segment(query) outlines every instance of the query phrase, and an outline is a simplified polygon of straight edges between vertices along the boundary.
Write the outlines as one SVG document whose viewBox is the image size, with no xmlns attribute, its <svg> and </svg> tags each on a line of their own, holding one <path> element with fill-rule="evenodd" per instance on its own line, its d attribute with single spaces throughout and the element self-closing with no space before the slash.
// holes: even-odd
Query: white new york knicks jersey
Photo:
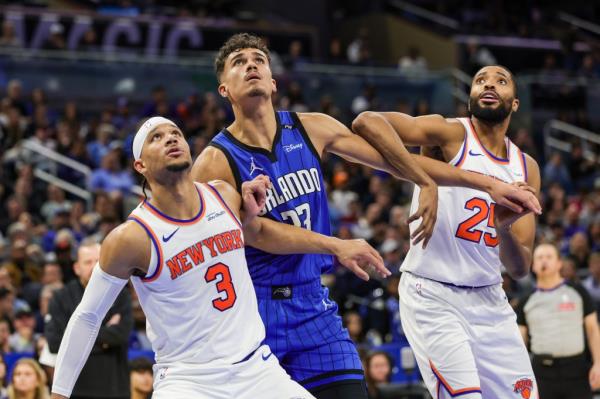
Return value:
<svg viewBox="0 0 600 399">
<path fill-rule="evenodd" d="M 243 235 L 239 222 L 212 187 L 205 184 L 197 184 L 198 196 L 201 205 L 199 214 L 191 220 L 178 220 L 169 217 L 145 201 L 132 212 L 129 219 L 141 225 L 151 238 L 151 261 L 146 278 L 132 277 L 132 281 L 147 319 L 147 332 L 156 356 L 157 363 L 164 365 L 179 363 L 200 365 L 212 362 L 216 364 L 231 364 L 239 361 L 259 347 L 265 335 L 264 327 L 258 312 L 256 298 L 244 255 Z"/>
<path fill-rule="evenodd" d="M 501 282 L 501 263 L 499 257 L 498 239 L 494 227 L 494 210 L 495 204 L 487 193 L 477 190 L 461 187 L 438 187 L 439 202 L 436 227 L 426 249 L 420 244 L 411 247 L 402 265 L 401 270 L 410 272 L 421 277 L 462 286 L 485 286 Z M 463 144 L 459 152 L 449 163 L 462 169 L 491 176 L 508 183 L 527 180 L 527 172 L 524 154 L 507 137 L 505 141 L 507 150 L 507 159 L 498 158 L 489 152 L 480 141 L 469 118 L 459 118 L 466 131 Z M 419 187 L 415 186 L 411 208 L 411 214 L 418 209 Z M 419 226 L 419 221 L 410 224 L 411 233 Z"/>
</svg>

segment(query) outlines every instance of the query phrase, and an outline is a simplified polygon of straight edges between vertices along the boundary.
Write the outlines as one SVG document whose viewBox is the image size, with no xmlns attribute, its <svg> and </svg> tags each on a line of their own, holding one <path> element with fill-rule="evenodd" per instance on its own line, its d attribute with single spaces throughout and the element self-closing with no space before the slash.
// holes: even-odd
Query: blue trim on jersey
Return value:
<svg viewBox="0 0 600 399">
<path fill-rule="evenodd" d="M 336 382 L 347 380 L 363 380 L 365 376 L 356 374 L 345 374 L 343 375 L 339 375 L 321 379 L 320 380 L 307 383 L 299 383 L 306 389 L 311 389 Z"/>
<path fill-rule="evenodd" d="M 161 252 L 159 247 L 159 243 L 155 240 L 154 236 L 147 226 L 139 220 L 133 217 L 129 217 L 127 220 L 133 221 L 140 225 L 146 232 L 148 236 L 151 240 L 153 244 L 158 258 L 156 267 L 152 275 L 140 278 L 144 281 L 153 279 L 161 270 L 160 266 L 162 262 Z"/>
<path fill-rule="evenodd" d="M 461 155 L 457 161 L 453 166 L 457 166 L 462 162 L 466 155 L 467 146 L 468 142 L 468 134 L 466 128 L 465 131 L 464 138 Z"/>
<path fill-rule="evenodd" d="M 526 160 L 525 155 L 521 150 L 522 164 L 523 162 L 524 175 L 524 179 L 526 183 L 528 180 L 528 172 Z"/>
<path fill-rule="evenodd" d="M 175 223 L 190 223 L 195 221 L 201 217 L 204 208 L 204 204 L 202 196 L 197 186 L 195 186 L 198 194 L 200 203 L 200 207 L 199 211 L 197 215 L 190 219 L 177 219 L 169 216 L 162 212 L 154 206 L 148 201 L 144 199 L 143 205 L 148 205 L 153 210 L 161 216 L 166 219 Z"/>
</svg>

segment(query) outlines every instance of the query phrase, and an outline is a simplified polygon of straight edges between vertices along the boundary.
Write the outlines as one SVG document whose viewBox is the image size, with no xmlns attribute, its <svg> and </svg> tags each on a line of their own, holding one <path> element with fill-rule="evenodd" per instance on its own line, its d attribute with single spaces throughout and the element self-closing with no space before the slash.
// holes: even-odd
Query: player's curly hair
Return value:
<svg viewBox="0 0 600 399">
<path fill-rule="evenodd" d="M 234 52 L 242 49 L 249 48 L 257 49 L 265 53 L 269 62 L 271 61 L 269 51 L 263 40 L 256 36 L 248 33 L 238 33 L 229 38 L 219 50 L 214 62 L 215 71 L 218 81 L 221 82 L 221 76 L 223 72 L 226 60 L 229 55 Z"/>
</svg>

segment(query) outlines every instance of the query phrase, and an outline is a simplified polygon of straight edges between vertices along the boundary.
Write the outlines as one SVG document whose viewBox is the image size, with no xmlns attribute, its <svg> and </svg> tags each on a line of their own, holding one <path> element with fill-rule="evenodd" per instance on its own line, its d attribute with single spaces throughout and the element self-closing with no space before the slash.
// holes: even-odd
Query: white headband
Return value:
<svg viewBox="0 0 600 399">
<path fill-rule="evenodd" d="M 172 121 L 166 118 L 159 116 L 149 118 L 146 122 L 144 122 L 137 132 L 134 138 L 132 148 L 134 159 L 136 160 L 140 159 L 143 146 L 148 135 L 152 131 L 158 126 L 162 124 L 169 124 L 177 127 L 177 125 Z"/>
</svg>

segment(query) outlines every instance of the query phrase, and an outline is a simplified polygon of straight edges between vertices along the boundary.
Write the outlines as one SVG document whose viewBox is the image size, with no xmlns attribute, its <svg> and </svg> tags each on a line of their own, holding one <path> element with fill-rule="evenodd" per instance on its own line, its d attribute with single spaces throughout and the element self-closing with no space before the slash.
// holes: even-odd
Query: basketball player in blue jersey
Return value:
<svg viewBox="0 0 600 399">
<path fill-rule="evenodd" d="M 529 273 L 535 236 L 535 216 L 541 210 L 529 208 L 517 213 L 499 205 L 484 192 L 462 187 L 439 187 L 438 223 L 427 248 L 412 245 L 401 267 L 403 272 L 400 285 L 400 312 L 403 328 L 415 353 L 421 373 L 432 395 L 437 398 L 461 397 L 470 399 L 493 398 L 538 398 L 537 389 L 530 361 L 516 322 L 516 317 L 502 289 L 501 265 L 514 278 L 521 278 Z M 524 153 L 506 137 L 512 114 L 518 110 L 517 86 L 513 74 L 503 66 L 487 66 L 477 72 L 472 83 L 469 101 L 470 117 L 446 119 L 439 115 L 412 117 L 404 114 L 365 112 L 353 122 L 353 129 L 372 144 L 391 162 L 395 162 L 400 141 L 408 144 L 439 148 L 443 160 L 460 168 L 491 176 L 498 180 L 526 186 L 536 192 L 540 187 L 540 174 L 537 162 Z M 412 205 L 414 210 L 418 193 L 417 188 Z M 418 227 L 411 223 L 411 232 Z"/>
<path fill-rule="evenodd" d="M 395 176 L 411 180 L 421 187 L 420 207 L 410 220 L 422 219 L 421 228 L 412 235 L 415 242 L 427 242 L 435 223 L 437 186 L 419 165 L 423 165 L 437 180 L 445 184 L 460 184 L 490 190 L 497 201 L 521 209 L 511 198 L 523 203 L 534 201 L 532 193 L 505 184 L 494 184 L 494 180 L 482 175 L 473 175 L 423 157 L 414 158 L 404 149 L 399 154 L 401 161 L 392 166 L 360 136 L 355 135 L 339 122 L 324 114 L 298 114 L 284 111 L 274 112 L 271 97 L 277 88 L 270 72 L 268 50 L 257 37 L 247 34 L 238 34 L 229 39 L 220 50 L 215 63 L 220 95 L 231 101 L 236 120 L 216 136 L 196 161 L 192 174 L 197 181 L 224 180 L 240 189 L 242 183 L 259 174 L 268 175 L 272 182 L 262 214 L 271 219 L 299 226 L 328 235 L 330 231 L 327 197 L 319 160 L 325 151 L 335 153 L 349 160 L 387 171 Z M 267 330 L 266 340 L 288 373 L 319 399 L 349 399 L 366 398 L 362 367 L 356 350 L 341 322 L 336 304 L 329 299 L 327 289 L 320 285 L 320 275 L 332 269 L 333 259 L 328 255 L 272 255 L 248 246 L 246 252 L 249 268 L 258 298 L 259 309 Z M 369 276 L 362 271 L 358 276 L 366 280 Z"/>
</svg>

